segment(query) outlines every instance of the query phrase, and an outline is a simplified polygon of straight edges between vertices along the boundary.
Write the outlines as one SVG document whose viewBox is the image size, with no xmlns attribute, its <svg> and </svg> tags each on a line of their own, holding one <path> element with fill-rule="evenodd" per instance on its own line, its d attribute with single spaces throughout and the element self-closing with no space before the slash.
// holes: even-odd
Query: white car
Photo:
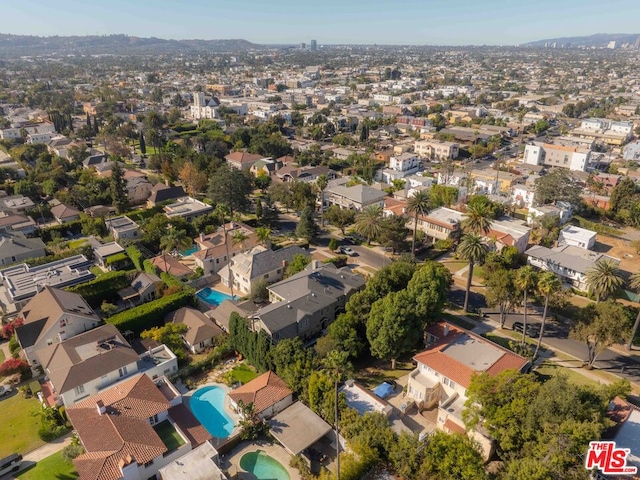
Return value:
<svg viewBox="0 0 640 480">
<path fill-rule="evenodd" d="M 356 254 L 356 252 L 349 247 L 343 246 L 342 245 L 339 249 L 339 252 L 346 255 L 351 256 L 355 256 Z"/>
<path fill-rule="evenodd" d="M 4 386 L 0 385 L 0 397 L 8 395 L 12 393 L 13 389 L 11 386 Z"/>
</svg>

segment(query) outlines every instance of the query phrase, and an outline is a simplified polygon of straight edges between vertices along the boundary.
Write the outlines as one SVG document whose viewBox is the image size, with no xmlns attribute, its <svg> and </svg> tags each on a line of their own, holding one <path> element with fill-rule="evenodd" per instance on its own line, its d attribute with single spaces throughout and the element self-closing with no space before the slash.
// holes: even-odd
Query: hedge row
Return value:
<svg viewBox="0 0 640 480">
<path fill-rule="evenodd" d="M 164 325 L 164 319 L 165 315 L 184 306 L 194 305 L 193 290 L 184 290 L 162 298 L 138 306 L 109 317 L 106 322 L 115 326 L 122 332 L 129 330 L 133 331 L 136 336 L 145 330 L 158 326 Z"/>
<path fill-rule="evenodd" d="M 81 254 L 86 256 L 89 259 L 93 258 L 93 249 L 89 246 L 85 246 L 83 247 L 66 250 L 63 252 L 57 254 L 49 255 L 42 257 L 38 257 L 27 259 L 22 262 L 16 262 L 19 263 L 25 263 L 33 267 L 43 265 L 55 261 L 60 260 Z"/>
<path fill-rule="evenodd" d="M 127 271 L 110 271 L 88 282 L 66 288 L 67 290 L 79 294 L 94 308 L 99 307 L 103 301 L 112 301 L 119 290 L 128 286 L 130 283 Z"/>
<path fill-rule="evenodd" d="M 144 259 L 143 255 L 136 245 L 131 245 L 126 248 L 126 252 L 129 257 L 133 263 L 134 267 L 139 271 L 143 271 L 143 267 L 142 263 Z"/>
<path fill-rule="evenodd" d="M 69 231 L 73 235 L 79 235 L 82 231 L 82 220 L 76 220 L 71 222 L 46 228 L 41 230 L 39 235 L 46 244 L 53 240 L 53 237 L 57 235 L 63 239 Z"/>
</svg>

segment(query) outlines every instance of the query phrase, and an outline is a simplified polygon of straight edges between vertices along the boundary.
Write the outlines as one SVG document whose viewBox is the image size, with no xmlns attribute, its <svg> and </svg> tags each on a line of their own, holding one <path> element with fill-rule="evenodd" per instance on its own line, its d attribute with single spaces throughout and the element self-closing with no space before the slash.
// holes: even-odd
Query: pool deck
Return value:
<svg viewBox="0 0 640 480">
<path fill-rule="evenodd" d="M 222 383 L 212 382 L 207 382 L 209 383 L 199 384 L 197 389 L 189 391 L 183 395 L 184 402 L 191 412 L 190 404 L 191 396 L 198 390 L 205 387 L 214 386 L 218 387 L 224 390 L 225 394 L 224 407 L 225 413 L 233 420 L 234 424 L 234 429 L 228 438 L 235 435 L 239 433 L 239 426 L 240 418 L 238 414 L 231 408 L 230 403 L 228 396 L 230 389 L 228 386 Z M 215 439 L 218 437 L 214 437 L 214 441 Z"/>
<path fill-rule="evenodd" d="M 240 467 L 240 460 L 245 454 L 259 450 L 272 457 L 278 461 L 287 471 L 291 480 L 303 480 L 298 471 L 299 470 L 289 467 L 291 456 L 283 447 L 276 443 L 271 443 L 264 441 L 243 441 L 221 460 L 221 468 L 228 471 L 232 466 L 238 473 L 238 478 L 242 480 L 254 480 L 257 478 L 252 474 L 247 472 Z"/>
</svg>

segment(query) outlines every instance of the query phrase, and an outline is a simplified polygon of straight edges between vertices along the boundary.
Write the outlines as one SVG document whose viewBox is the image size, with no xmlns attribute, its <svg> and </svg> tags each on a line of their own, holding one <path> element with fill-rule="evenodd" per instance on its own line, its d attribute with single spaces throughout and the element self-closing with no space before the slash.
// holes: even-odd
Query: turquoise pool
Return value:
<svg viewBox="0 0 640 480">
<path fill-rule="evenodd" d="M 191 248 L 188 249 L 181 252 L 180 251 L 181 256 L 185 257 L 190 255 L 198 251 L 198 246 L 194 244 Z"/>
<path fill-rule="evenodd" d="M 206 303 L 213 306 L 218 306 L 224 301 L 230 299 L 236 299 L 236 296 L 232 297 L 232 296 L 222 292 L 207 287 L 203 289 L 197 293 L 198 298 L 199 298 Z"/>
<path fill-rule="evenodd" d="M 233 420 L 229 417 L 224 408 L 225 392 L 222 388 L 215 386 L 210 386 L 197 389 L 190 398 L 189 406 L 192 412 L 198 420 L 207 430 L 211 435 L 217 438 L 227 438 L 233 432 L 234 426 Z"/>
<path fill-rule="evenodd" d="M 261 451 L 255 451 L 243 455 L 240 461 L 240 467 L 246 471 L 253 474 L 258 480 L 290 480 L 290 476 L 284 466 L 275 459 Z"/>
</svg>

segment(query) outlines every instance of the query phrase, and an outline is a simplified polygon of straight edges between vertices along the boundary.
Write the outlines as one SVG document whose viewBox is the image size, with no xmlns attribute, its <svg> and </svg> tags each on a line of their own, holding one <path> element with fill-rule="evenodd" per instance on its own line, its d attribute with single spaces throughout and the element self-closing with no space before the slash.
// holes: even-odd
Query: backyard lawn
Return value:
<svg viewBox="0 0 640 480">
<path fill-rule="evenodd" d="M 58 452 L 45 458 L 27 470 L 19 474 L 16 478 L 23 480 L 48 480 L 52 479 L 61 480 L 68 480 L 77 479 L 78 475 L 75 470 L 73 464 L 65 461 L 62 457 L 62 452 Z"/>
<path fill-rule="evenodd" d="M 172 452 L 181 446 L 185 443 L 183 439 L 173 426 L 168 420 L 166 420 L 154 426 L 154 429 L 163 442 L 167 448 L 169 452 Z"/>
<path fill-rule="evenodd" d="M 15 453 L 23 454 L 36 448 L 44 444 L 37 434 L 40 427 L 40 417 L 31 415 L 31 412 L 40 408 L 40 404 L 36 397 L 25 399 L 20 393 L 14 394 L 10 397 L 0 401 L 0 410 L 2 413 L 2 420 L 0 423 L 0 458 Z"/>
<path fill-rule="evenodd" d="M 367 367 L 363 365 L 356 368 L 357 373 L 355 376 L 355 380 L 359 383 L 370 389 L 374 388 L 384 382 L 391 382 L 410 373 L 415 367 L 413 362 L 406 362 L 396 361 L 396 370 L 391 370 L 389 362 L 376 362 L 376 365 Z"/>
<path fill-rule="evenodd" d="M 252 380 L 258 376 L 258 374 L 248 366 L 244 364 L 242 364 L 232 368 L 231 373 L 232 379 L 234 383 L 241 382 L 239 383 L 244 384 Z"/>
</svg>

